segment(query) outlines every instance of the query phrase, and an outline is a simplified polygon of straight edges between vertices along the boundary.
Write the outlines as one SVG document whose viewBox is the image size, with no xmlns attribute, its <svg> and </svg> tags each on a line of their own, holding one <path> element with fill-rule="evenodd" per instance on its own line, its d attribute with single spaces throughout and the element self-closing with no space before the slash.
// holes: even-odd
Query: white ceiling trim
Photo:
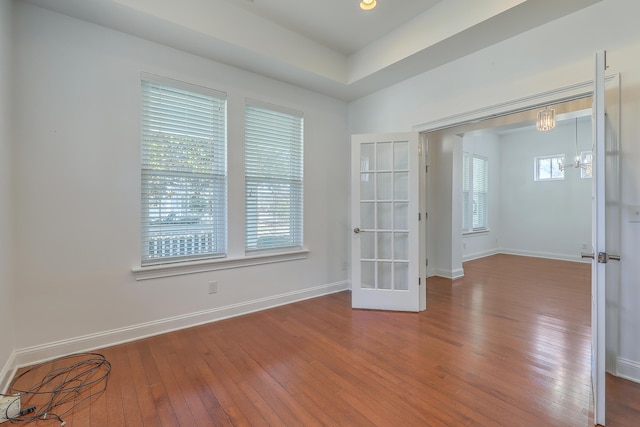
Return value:
<svg viewBox="0 0 640 427">
<path fill-rule="evenodd" d="M 255 14 L 226 0 L 183 0 L 179 2 L 168 0 L 22 0 L 50 10 L 126 33 L 344 100 L 350 101 L 427 71 L 593 4 L 602 0 L 485 0 L 444 0 L 377 40 L 348 56 Z"/>
</svg>

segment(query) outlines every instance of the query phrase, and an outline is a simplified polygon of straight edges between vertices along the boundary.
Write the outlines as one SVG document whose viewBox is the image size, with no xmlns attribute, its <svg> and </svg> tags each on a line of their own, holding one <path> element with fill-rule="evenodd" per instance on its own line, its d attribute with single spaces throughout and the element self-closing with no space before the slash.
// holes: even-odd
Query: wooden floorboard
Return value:
<svg viewBox="0 0 640 427">
<path fill-rule="evenodd" d="M 465 263 L 465 277 L 453 281 L 434 277 L 427 280 L 428 309 L 420 314 L 351 309 L 351 293 L 343 292 L 268 310 L 100 350 L 113 366 L 107 391 L 64 417 L 67 426 L 505 426 L 592 426 L 590 375 L 590 264 L 501 255 Z M 640 426 L 640 385 L 608 375 L 607 380 L 607 426 Z M 60 425 L 55 420 L 21 425 Z M 24 382 L 36 380 L 25 376 Z"/>
</svg>

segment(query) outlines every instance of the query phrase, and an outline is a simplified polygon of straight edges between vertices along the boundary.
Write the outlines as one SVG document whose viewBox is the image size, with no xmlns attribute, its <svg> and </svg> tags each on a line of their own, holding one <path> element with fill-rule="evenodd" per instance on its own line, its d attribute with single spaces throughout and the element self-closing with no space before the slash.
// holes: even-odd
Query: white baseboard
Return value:
<svg viewBox="0 0 640 427">
<path fill-rule="evenodd" d="M 640 384 L 640 363 L 619 357 L 617 359 L 617 376 Z"/>
<path fill-rule="evenodd" d="M 464 277 L 464 269 L 462 268 L 458 268 L 460 269 L 456 269 L 452 270 L 450 279 L 455 279 L 459 278 Z"/>
<path fill-rule="evenodd" d="M 469 261 L 486 257 L 498 254 L 501 252 L 497 249 L 492 249 L 490 250 L 483 251 L 467 254 L 468 255 L 463 255 L 463 262 Z"/>
<path fill-rule="evenodd" d="M 5 370 L 9 371 L 18 367 L 26 366 L 69 354 L 93 350 L 165 333 L 255 312 L 308 299 L 343 291 L 348 289 L 348 282 L 344 281 L 314 287 L 249 301 L 154 321 L 58 341 L 16 350 L 13 362 Z M 0 375 L 0 386 L 4 378 Z M 8 373 L 3 370 L 4 376 Z"/>
<path fill-rule="evenodd" d="M 461 268 L 452 270 L 447 269 L 433 268 L 428 275 L 428 277 L 436 276 L 443 277 L 449 279 L 456 279 L 464 276 L 464 269 Z"/>
<path fill-rule="evenodd" d="M 585 263 L 589 263 L 592 261 L 583 259 L 577 254 L 564 254 L 545 252 L 523 250 L 517 249 L 501 248 L 495 253 L 532 257 L 550 259 L 568 261 Z"/>
<path fill-rule="evenodd" d="M 15 365 L 16 353 L 14 350 L 5 364 L 0 371 L 0 393 L 6 393 L 11 381 L 15 374 L 16 369 Z"/>
</svg>

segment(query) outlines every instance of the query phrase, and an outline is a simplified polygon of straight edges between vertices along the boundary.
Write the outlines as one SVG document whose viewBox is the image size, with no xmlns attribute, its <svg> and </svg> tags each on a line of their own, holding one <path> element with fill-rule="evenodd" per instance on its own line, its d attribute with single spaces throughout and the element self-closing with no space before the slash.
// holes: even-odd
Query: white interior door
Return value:
<svg viewBox="0 0 640 427">
<path fill-rule="evenodd" d="M 594 398 L 594 423 L 600 425 L 605 425 L 607 343 L 610 338 L 606 336 L 607 326 L 606 300 L 611 293 L 606 286 L 616 287 L 618 266 L 609 264 L 610 260 L 619 261 L 619 175 L 618 167 L 619 155 L 618 147 L 620 98 L 619 97 L 619 76 L 605 79 L 606 59 L 606 52 L 597 52 L 595 56 L 595 72 L 593 104 L 593 135 L 594 139 L 593 154 L 593 222 L 592 238 L 593 242 L 592 283 L 592 382 Z"/>
<path fill-rule="evenodd" d="M 605 404 L 606 400 L 605 373 L 605 359 L 606 351 L 605 328 L 605 268 L 606 264 L 598 262 L 598 252 L 606 252 L 605 245 L 606 239 L 604 193 L 605 189 L 604 158 L 605 151 L 604 110 L 604 73 L 605 69 L 603 52 L 597 52 L 595 59 L 595 84 L 593 102 L 593 135 L 594 139 L 593 174 L 593 204 L 592 213 L 593 217 L 592 244 L 595 255 L 592 264 L 592 353 L 591 357 L 592 375 L 592 383 L 594 398 L 594 420 L 595 424 L 605 425 Z"/>
<path fill-rule="evenodd" d="M 419 276 L 419 219 L 419 198 L 418 167 L 419 163 L 418 134 L 372 134 L 352 136 L 352 260 L 352 308 L 410 311 L 420 311 L 420 290 L 426 288 L 423 280 Z"/>
</svg>

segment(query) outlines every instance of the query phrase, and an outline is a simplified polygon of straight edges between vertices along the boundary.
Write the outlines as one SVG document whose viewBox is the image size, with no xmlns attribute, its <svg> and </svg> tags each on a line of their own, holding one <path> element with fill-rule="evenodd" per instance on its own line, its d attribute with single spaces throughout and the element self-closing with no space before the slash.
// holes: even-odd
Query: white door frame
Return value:
<svg viewBox="0 0 640 427">
<path fill-rule="evenodd" d="M 585 98 L 593 95 L 594 85 L 594 80 L 563 87 L 518 99 L 473 110 L 450 116 L 432 121 L 419 124 L 414 126 L 412 130 L 424 134 L 480 121 L 508 115 L 552 104 L 578 99 Z M 613 76 L 608 76 L 605 80 L 609 80 Z"/>
<path fill-rule="evenodd" d="M 476 123 L 529 110 L 563 102 L 587 98 L 593 95 L 593 81 L 588 81 L 534 95 L 454 115 L 414 126 L 413 130 L 418 131 L 426 140 L 428 134 L 434 132 L 438 134 L 444 134 L 447 129 Z M 460 253 L 458 257 L 460 263 L 457 276 L 453 276 L 453 269 L 451 278 L 461 277 L 464 273 L 462 266 L 462 250 L 460 245 Z M 433 257 L 432 248 L 427 244 L 425 253 L 427 258 Z M 427 229 L 425 233 L 432 231 L 431 227 L 432 223 L 427 222 Z M 453 255 L 454 241 L 451 241 L 452 257 Z M 433 206 L 427 206 L 426 210 L 432 210 Z M 429 272 L 434 272 L 430 265 Z"/>
</svg>

